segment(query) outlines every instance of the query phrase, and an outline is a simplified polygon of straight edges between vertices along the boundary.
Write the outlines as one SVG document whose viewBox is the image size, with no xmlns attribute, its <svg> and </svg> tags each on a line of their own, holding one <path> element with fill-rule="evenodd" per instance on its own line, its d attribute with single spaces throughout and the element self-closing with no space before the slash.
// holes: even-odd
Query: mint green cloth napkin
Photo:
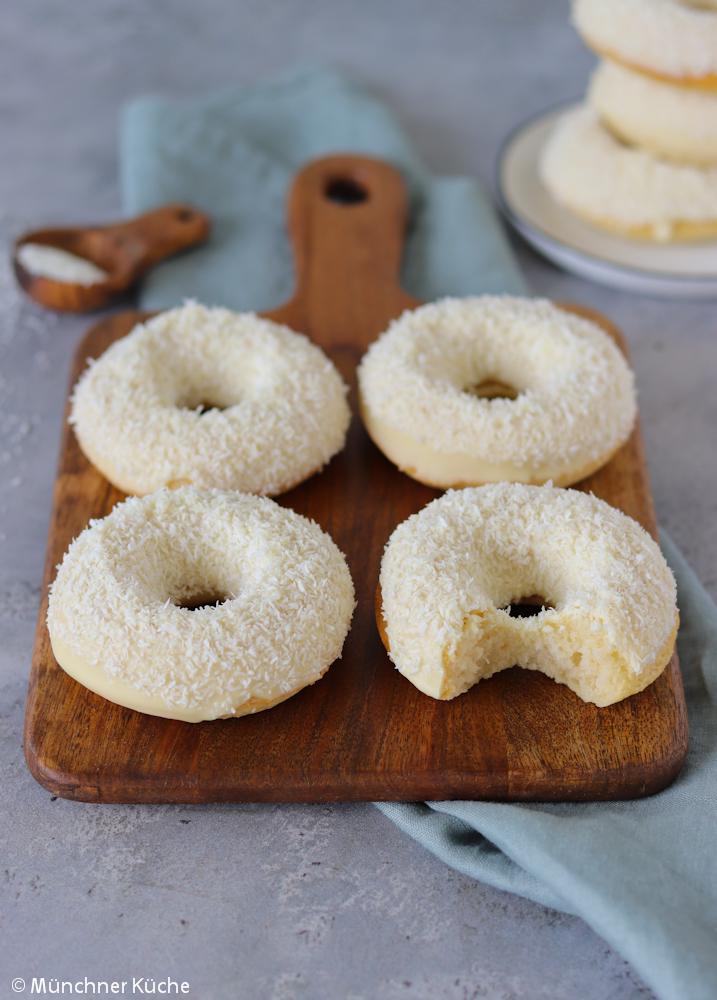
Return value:
<svg viewBox="0 0 717 1000">
<path fill-rule="evenodd" d="M 402 168 L 409 185 L 412 210 L 403 277 L 404 287 L 425 299 L 470 291 L 521 291 L 522 282 L 490 207 L 472 180 L 432 178 L 384 106 L 350 82 L 324 69 L 300 72 L 250 90 L 229 90 L 194 100 L 178 102 L 149 97 L 130 104 L 122 118 L 120 166 L 124 210 L 131 215 L 171 200 L 186 200 L 211 213 L 215 225 L 207 246 L 159 266 L 148 275 L 142 293 L 142 305 L 153 310 L 174 305 L 188 297 L 233 308 L 262 310 L 277 306 L 288 298 L 293 286 L 293 264 L 285 229 L 287 191 L 295 171 L 310 159 L 334 152 L 359 152 L 379 156 Z"/>
<path fill-rule="evenodd" d="M 141 304 L 148 308 L 168 307 L 191 295 L 207 303 L 260 310 L 281 303 L 292 290 L 292 263 L 284 229 L 286 191 L 294 171 L 308 159 L 334 151 L 366 152 L 389 159 L 403 170 L 411 191 L 412 217 L 405 258 L 404 285 L 421 299 L 494 291 L 520 292 L 524 287 L 489 203 L 473 180 L 432 178 L 383 104 L 329 70 L 311 70 L 247 90 L 229 90 L 196 100 L 141 99 L 128 107 L 122 121 L 121 160 L 124 208 L 131 215 L 175 198 L 191 201 L 212 214 L 216 228 L 207 247 L 157 267 L 146 281 Z M 383 813 L 449 865 L 487 883 L 581 917 L 625 957 L 660 996 L 672 1000 L 713 1000 L 717 995 L 717 657 L 717 610 L 676 549 L 665 539 L 665 553 L 678 578 L 682 624 L 679 643 L 689 702 L 692 747 L 685 772 L 668 791 L 633 802 L 555 805 L 460 802 L 379 805 Z"/>
</svg>

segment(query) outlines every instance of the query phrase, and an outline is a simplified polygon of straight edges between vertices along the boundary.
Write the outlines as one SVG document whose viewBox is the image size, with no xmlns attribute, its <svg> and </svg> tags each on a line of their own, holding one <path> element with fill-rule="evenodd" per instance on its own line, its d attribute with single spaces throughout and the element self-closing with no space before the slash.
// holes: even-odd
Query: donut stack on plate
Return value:
<svg viewBox="0 0 717 1000">
<path fill-rule="evenodd" d="M 663 242 L 717 237 L 717 0 L 573 0 L 573 21 L 581 37 L 602 58 L 592 77 L 585 102 L 561 115 L 544 149 L 540 166 L 541 178 L 554 199 L 590 224 L 628 237 Z"/>
</svg>

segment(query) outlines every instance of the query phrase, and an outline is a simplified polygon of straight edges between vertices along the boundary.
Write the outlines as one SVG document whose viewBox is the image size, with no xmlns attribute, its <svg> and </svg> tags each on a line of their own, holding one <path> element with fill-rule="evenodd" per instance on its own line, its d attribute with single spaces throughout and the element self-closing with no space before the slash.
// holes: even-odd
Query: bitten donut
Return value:
<svg viewBox="0 0 717 1000">
<path fill-rule="evenodd" d="M 626 146 L 601 122 L 592 108 L 581 106 L 565 113 L 558 121 L 545 145 L 539 166 L 542 182 L 555 200 L 592 225 L 629 237 L 663 242 L 709 238 L 717 235 L 717 167 L 703 168 L 666 161 L 640 149 Z"/>
<path fill-rule="evenodd" d="M 634 379 L 625 359 L 610 337 L 597 324 L 546 301 L 507 296 L 485 296 L 465 299 L 446 299 L 405 313 L 370 347 L 359 368 L 360 401 L 365 426 L 376 445 L 402 470 L 419 481 L 441 488 L 504 480 L 568 484 L 585 477 L 605 463 L 630 435 L 636 412 Z"/>
<path fill-rule="evenodd" d="M 273 495 L 284 492 L 322 468 L 343 447 L 350 416 L 344 383 L 330 360 L 303 335 L 251 313 L 241 313 L 189 303 L 180 308 L 161 313 L 112 345 L 82 376 L 73 393 L 71 418 L 80 446 L 91 462 L 120 490 L 140 496 L 165 486 L 192 485 Z"/>
<path fill-rule="evenodd" d="M 253 713 L 270 708 L 318 680 L 340 654 L 353 615 L 354 589 L 346 561 L 334 542 L 315 523 L 264 497 L 186 487 L 124 501 L 102 520 L 95 521 L 69 546 L 50 591 L 48 626 L 53 652 L 61 668 L 87 688 L 118 704 L 153 715 L 192 722 Z"/>
<path fill-rule="evenodd" d="M 573 19 L 576 27 L 588 46 L 598 53 L 642 72 L 677 84 L 717 91 L 717 2 L 713 0 L 574 0 Z"/>
<path fill-rule="evenodd" d="M 542 672 L 601 708 L 641 691 L 659 676 L 671 658 L 678 624 L 675 581 L 656 543 L 634 520 L 594 496 L 572 490 L 505 483 L 447 493 L 398 526 L 389 539 L 381 564 L 377 619 L 388 653 L 399 671 L 421 691 L 437 699 L 454 699 L 479 681 L 514 665 Z M 543 607 L 533 617 L 512 617 L 509 606 L 527 599 Z"/>
<path fill-rule="evenodd" d="M 640 147 L 658 157 L 703 167 L 717 165 L 717 94 L 672 86 L 608 61 L 603 61 L 592 75 L 587 101 L 609 129 L 626 142 Z"/>
</svg>

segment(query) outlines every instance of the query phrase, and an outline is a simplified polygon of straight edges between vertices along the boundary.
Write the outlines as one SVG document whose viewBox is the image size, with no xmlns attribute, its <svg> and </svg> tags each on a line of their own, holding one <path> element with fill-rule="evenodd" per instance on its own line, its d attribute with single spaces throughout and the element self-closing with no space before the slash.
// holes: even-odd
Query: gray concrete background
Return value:
<svg viewBox="0 0 717 1000">
<path fill-rule="evenodd" d="M 88 320 L 47 315 L 18 296 L 2 252 L 0 271 L 0 719 L 3 859 L 1 996 L 10 996 L 11 976 L 170 976 L 189 979 L 194 997 L 529 998 L 612 1000 L 650 995 L 628 966 L 581 922 L 480 885 L 452 871 L 407 839 L 371 806 L 97 807 L 54 800 L 29 777 L 21 755 L 21 725 L 66 376 L 72 349 Z M 0 22 L 0 231 L 3 246 L 22 229 L 48 222 L 112 218 L 119 210 L 116 171 L 116 118 L 123 100 L 146 91 L 187 94 L 232 82 L 250 82 L 298 63 L 328 60 L 372 84 L 393 106 L 436 172 L 475 173 L 490 185 L 496 149 L 505 133 L 525 115 L 582 91 L 592 60 L 570 28 L 563 0 L 396 0 L 392 3 L 294 0 L 73 0 L 6 0 Z M 714 594 L 717 589 L 717 500 L 713 441 L 717 418 L 714 305 L 659 302 L 612 292 L 564 275 L 516 243 L 516 251 L 535 292 L 597 306 L 623 326 L 632 347 L 658 515 Z"/>
</svg>

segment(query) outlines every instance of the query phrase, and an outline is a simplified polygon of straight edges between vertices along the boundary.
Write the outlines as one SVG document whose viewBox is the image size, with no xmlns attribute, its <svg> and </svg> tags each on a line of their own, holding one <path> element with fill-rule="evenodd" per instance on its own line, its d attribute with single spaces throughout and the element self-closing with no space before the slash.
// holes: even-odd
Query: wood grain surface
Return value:
<svg viewBox="0 0 717 1000">
<path fill-rule="evenodd" d="M 514 668 L 485 681 L 452 702 L 438 702 L 420 693 L 393 668 L 384 651 L 374 621 L 373 603 L 382 548 L 394 526 L 439 494 L 399 473 L 374 447 L 355 415 L 346 448 L 322 473 L 279 499 L 281 503 L 317 520 L 347 555 L 357 590 L 358 607 L 343 656 L 321 681 L 271 711 L 239 719 L 193 724 L 155 718 L 114 705 L 80 686 L 60 669 L 53 658 L 45 624 L 47 587 L 70 541 L 94 518 L 105 516 L 122 496 L 85 460 L 65 419 L 26 714 L 25 751 L 32 774 L 53 793 L 75 799 L 109 802 L 316 801 L 362 799 L 399 800 L 469 798 L 528 800 L 607 799 L 647 795 L 664 787 L 679 773 L 687 748 L 686 711 L 677 657 L 649 689 L 616 705 L 599 710 L 542 675 Z M 269 315 L 309 334 L 332 357 L 351 386 L 355 414 L 355 366 L 368 345 L 400 311 L 415 304 L 400 288 L 399 272 L 407 210 L 403 181 L 391 167 L 376 161 L 346 155 L 315 162 L 298 175 L 290 197 L 289 224 L 296 260 L 296 294 L 288 304 Z M 654 534 L 655 523 L 639 428 L 609 464 L 581 485 L 633 516 Z M 96 357 L 133 327 L 141 314 L 120 313 L 97 324 L 79 345 L 71 373 L 73 384 L 89 357 Z M 624 348 L 620 334 L 604 318 L 596 317 Z"/>
</svg>

